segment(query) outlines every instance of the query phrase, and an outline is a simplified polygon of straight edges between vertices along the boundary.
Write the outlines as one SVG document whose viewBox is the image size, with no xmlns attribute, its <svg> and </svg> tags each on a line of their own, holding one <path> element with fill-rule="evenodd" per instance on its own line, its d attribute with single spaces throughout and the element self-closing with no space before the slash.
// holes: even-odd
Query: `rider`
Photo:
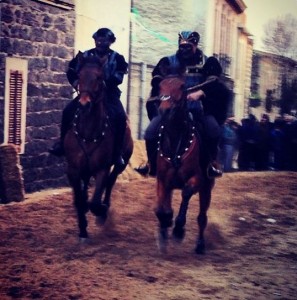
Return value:
<svg viewBox="0 0 297 300">
<path fill-rule="evenodd" d="M 157 64 L 152 73 L 153 77 L 151 83 L 152 88 L 150 97 L 146 105 L 148 116 L 151 121 L 146 131 L 144 136 L 148 158 L 148 164 L 134 169 L 142 175 L 147 175 L 156 176 L 156 170 L 158 133 L 161 117 L 158 113 L 159 99 L 159 84 L 163 78 L 169 75 L 179 75 L 185 77 L 185 88 L 190 88 L 209 80 L 211 83 L 203 87 L 188 94 L 187 99 L 187 106 L 196 124 L 202 124 L 204 136 L 211 163 L 209 164 L 208 171 L 209 177 L 218 177 L 222 175 L 222 171 L 216 166 L 216 159 L 220 133 L 220 125 L 224 123 L 227 113 L 227 105 L 230 98 L 229 91 L 219 79 L 222 69 L 217 59 L 213 57 L 207 58 L 198 47 L 200 37 L 199 32 L 183 31 L 178 34 L 178 50 L 175 54 L 168 57 L 163 57 Z M 217 99 L 218 104 L 214 100 L 214 94 L 218 95 L 220 99 Z M 208 96 L 212 99 L 208 103 Z M 217 105 L 222 109 L 215 109 Z M 213 92 L 218 88 L 217 93 Z M 221 92 L 222 96 L 218 93 Z"/>
<path fill-rule="evenodd" d="M 100 28 L 92 36 L 95 42 L 95 47 L 82 53 L 84 57 L 94 56 L 102 58 L 107 57 L 107 62 L 104 66 L 104 74 L 107 91 L 107 100 L 105 104 L 111 123 L 115 129 L 115 139 L 114 160 L 115 165 L 122 166 L 124 163 L 121 153 L 124 137 L 126 125 L 126 114 L 120 99 L 121 92 L 118 86 L 122 83 L 124 75 L 127 74 L 128 65 L 123 56 L 110 48 L 111 44 L 115 42 L 116 38 L 111 30 L 107 28 Z M 58 156 L 64 156 L 64 151 L 63 142 L 66 134 L 72 123 L 74 116 L 79 104 L 79 95 L 67 105 L 63 111 L 62 118 L 60 140 L 48 151 L 52 154 Z M 78 55 L 70 61 L 67 72 L 67 77 L 69 82 L 76 91 L 78 88 L 78 72 L 79 66 Z"/>
</svg>

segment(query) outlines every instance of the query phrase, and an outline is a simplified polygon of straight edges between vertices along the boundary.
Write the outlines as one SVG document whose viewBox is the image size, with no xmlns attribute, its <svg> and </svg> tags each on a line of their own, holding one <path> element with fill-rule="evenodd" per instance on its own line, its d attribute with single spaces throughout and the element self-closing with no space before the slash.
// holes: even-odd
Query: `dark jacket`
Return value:
<svg viewBox="0 0 297 300">
<path fill-rule="evenodd" d="M 218 76 L 214 81 L 210 81 L 210 83 L 204 86 L 202 89 L 206 96 L 202 99 L 203 109 L 205 115 L 213 115 L 218 123 L 219 125 L 223 125 L 227 118 L 228 109 L 232 98 L 232 94 L 231 92 L 222 81 Z M 207 81 L 208 80 L 212 77 L 208 77 Z"/>
<path fill-rule="evenodd" d="M 190 73 L 191 78 L 193 74 L 197 74 L 195 81 L 193 85 L 201 83 L 204 79 L 203 77 L 202 70 L 204 64 L 206 60 L 206 57 L 201 50 L 197 49 L 195 54 L 191 60 L 187 61 L 183 60 L 178 51 L 176 54 L 167 57 L 163 57 L 158 63 L 155 67 L 152 73 L 152 79 L 151 84 L 152 88 L 151 95 L 153 97 L 158 96 L 159 92 L 159 84 L 165 76 L 173 75 L 184 76 Z"/>
<path fill-rule="evenodd" d="M 126 62 L 124 57 L 115 51 L 109 48 L 108 57 L 108 62 L 105 64 L 104 69 L 105 82 L 107 87 L 108 94 L 113 98 L 115 97 L 119 98 L 121 93 L 118 87 L 122 82 L 124 76 L 127 72 L 128 65 Z M 75 88 L 76 88 L 78 78 L 78 74 L 77 74 L 79 67 L 78 54 L 70 61 L 66 75 L 70 84 Z M 85 57 L 92 56 L 97 56 L 98 54 L 96 48 L 94 48 L 84 52 L 83 54 Z"/>
<path fill-rule="evenodd" d="M 209 79 L 211 77 L 215 77 L 215 80 L 201 88 L 206 96 L 202 101 L 203 107 L 203 111 L 205 115 L 213 115 L 220 126 L 224 123 L 227 117 L 228 110 L 232 95 L 231 91 L 226 86 L 219 78 L 222 72 L 221 66 L 218 60 L 214 57 L 205 58 L 206 57 L 201 50 L 197 49 L 196 53 L 190 61 L 184 61 L 180 56 L 178 52 L 174 55 L 162 58 L 158 63 L 152 72 L 153 78 L 151 82 L 152 88 L 151 97 L 156 97 L 159 93 L 159 84 L 163 78 L 169 75 L 177 75 L 185 77 L 186 88 L 193 87 L 202 83 Z M 155 103 L 147 104 L 148 117 L 151 119 L 157 114 L 157 107 L 159 104 L 158 100 L 154 100 Z M 188 106 L 189 110 L 193 113 L 197 108 L 194 107 L 199 103 L 190 102 Z"/>
</svg>

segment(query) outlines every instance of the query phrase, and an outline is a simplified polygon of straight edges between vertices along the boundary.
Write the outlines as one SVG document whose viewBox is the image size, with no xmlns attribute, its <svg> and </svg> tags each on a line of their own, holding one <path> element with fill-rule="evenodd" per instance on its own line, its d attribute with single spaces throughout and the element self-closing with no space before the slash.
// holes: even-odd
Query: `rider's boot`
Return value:
<svg viewBox="0 0 297 300">
<path fill-rule="evenodd" d="M 208 165 L 207 172 L 207 176 L 210 178 L 217 178 L 222 176 L 223 174 L 223 172 L 219 166 L 217 162 L 218 161 L 213 161 Z"/>
<path fill-rule="evenodd" d="M 49 149 L 48 150 L 49 153 L 58 157 L 65 155 L 64 146 L 64 139 L 68 130 L 70 127 L 77 109 L 78 101 L 78 97 L 70 102 L 69 103 L 64 109 L 62 114 L 62 118 L 60 132 L 60 139 Z"/>
<path fill-rule="evenodd" d="M 217 178 L 222 176 L 223 174 L 223 172 L 218 162 L 217 163 L 218 147 L 218 141 L 219 140 L 215 139 L 208 142 L 208 148 L 210 160 L 210 162 L 207 168 L 207 176 L 210 178 Z"/>
<path fill-rule="evenodd" d="M 120 169 L 125 168 L 126 164 L 123 158 L 122 153 L 124 142 L 126 127 L 126 119 L 124 124 L 124 122 L 122 122 L 121 126 L 117 126 L 117 128 L 115 132 L 115 137 L 114 156 L 114 165 L 118 168 Z"/>
<path fill-rule="evenodd" d="M 138 168 L 134 168 L 135 171 L 144 176 L 150 175 L 151 176 L 156 176 L 157 170 L 157 153 L 158 143 L 158 139 L 147 139 L 146 141 L 145 139 L 146 150 L 148 159 L 148 163 L 143 166 L 139 166 Z"/>
<path fill-rule="evenodd" d="M 65 122 L 65 118 L 62 117 L 61 127 L 60 132 L 60 139 L 49 149 L 48 150 L 49 153 L 58 157 L 61 157 L 65 155 L 64 146 L 64 139 L 68 129 L 68 123 Z"/>
</svg>

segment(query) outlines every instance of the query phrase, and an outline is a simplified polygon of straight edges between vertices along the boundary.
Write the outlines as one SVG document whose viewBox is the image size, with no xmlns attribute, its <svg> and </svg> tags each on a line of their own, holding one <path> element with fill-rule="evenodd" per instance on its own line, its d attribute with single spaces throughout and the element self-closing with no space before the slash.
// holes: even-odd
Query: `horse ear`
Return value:
<svg viewBox="0 0 297 300">
<path fill-rule="evenodd" d="M 83 52 L 79 51 L 76 57 L 79 64 L 81 65 L 84 59 Z"/>
<path fill-rule="evenodd" d="M 186 91 L 186 87 L 185 84 L 182 84 L 180 87 L 181 91 L 184 92 Z"/>
</svg>

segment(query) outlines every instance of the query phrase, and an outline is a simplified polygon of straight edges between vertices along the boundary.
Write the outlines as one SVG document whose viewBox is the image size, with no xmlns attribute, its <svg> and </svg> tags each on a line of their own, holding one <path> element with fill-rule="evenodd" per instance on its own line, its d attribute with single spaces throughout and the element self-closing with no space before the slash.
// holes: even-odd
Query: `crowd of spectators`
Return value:
<svg viewBox="0 0 297 300">
<path fill-rule="evenodd" d="M 277 170 L 297 171 L 297 120 L 293 118 L 278 117 L 272 123 L 267 114 L 263 114 L 259 121 L 254 115 L 250 114 L 247 118 L 241 120 L 241 125 L 231 118 L 227 119 L 222 129 L 222 137 L 220 145 L 219 160 L 223 167 L 224 172 L 230 172 L 235 170 L 244 171 L 254 171 Z"/>
</svg>

